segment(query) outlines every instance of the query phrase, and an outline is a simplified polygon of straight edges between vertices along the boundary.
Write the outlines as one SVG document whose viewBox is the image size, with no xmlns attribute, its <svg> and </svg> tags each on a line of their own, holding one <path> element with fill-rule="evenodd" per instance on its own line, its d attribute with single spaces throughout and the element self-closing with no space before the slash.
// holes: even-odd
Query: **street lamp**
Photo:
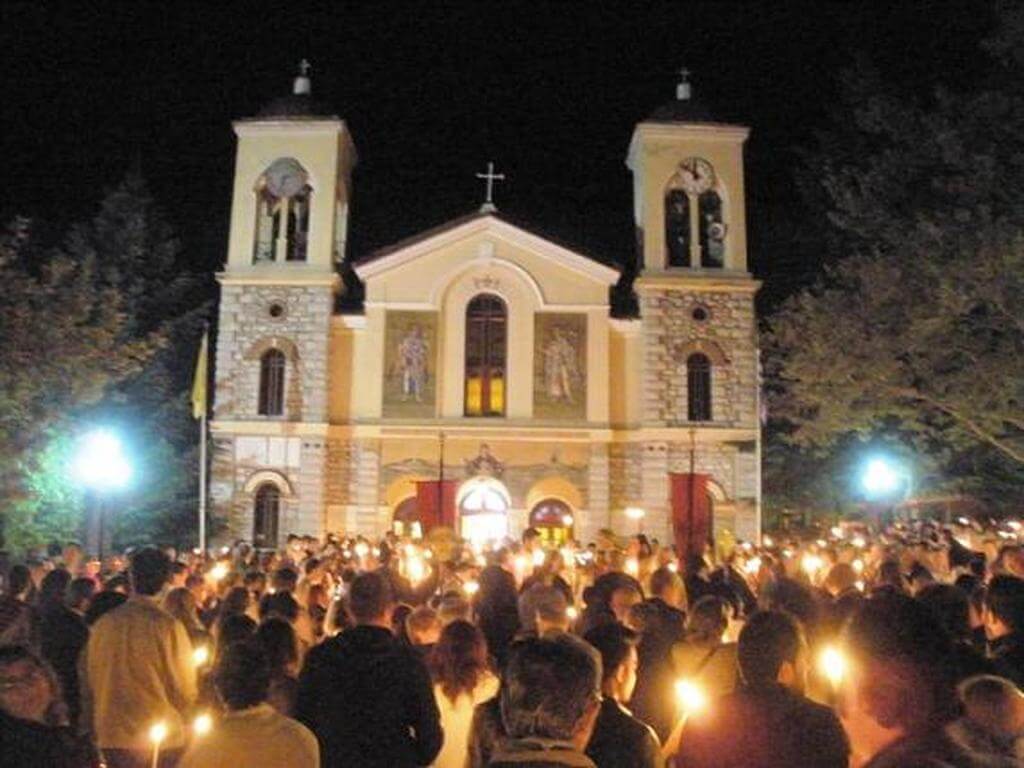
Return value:
<svg viewBox="0 0 1024 768">
<path fill-rule="evenodd" d="M 900 488 L 901 482 L 904 487 L 904 494 L 907 499 L 910 495 L 911 481 L 909 471 L 896 465 L 882 457 L 877 457 L 868 461 L 861 477 L 861 485 L 866 494 L 872 498 L 882 498 L 890 496 Z"/>
<path fill-rule="evenodd" d="M 104 555 L 105 521 L 104 493 L 125 487 L 131 476 L 131 467 L 124 454 L 120 440 L 112 431 L 99 429 L 86 434 L 81 440 L 73 465 L 73 475 L 78 482 L 92 490 L 96 498 L 96 520 L 98 524 L 98 538 L 97 551 L 101 563 Z"/>
</svg>

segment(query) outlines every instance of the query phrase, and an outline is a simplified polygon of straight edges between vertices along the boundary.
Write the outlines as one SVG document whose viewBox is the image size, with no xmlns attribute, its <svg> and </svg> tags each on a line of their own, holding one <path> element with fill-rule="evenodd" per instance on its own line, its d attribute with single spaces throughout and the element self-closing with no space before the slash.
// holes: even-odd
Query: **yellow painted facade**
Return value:
<svg viewBox="0 0 1024 768">
<path fill-rule="evenodd" d="M 341 283 L 335 267 L 344 254 L 355 148 L 343 121 L 328 115 L 301 112 L 308 103 L 298 95 L 276 113 L 235 123 L 238 140 L 230 238 L 222 282 L 215 388 L 215 458 L 211 487 L 215 512 L 224 524 L 223 537 L 279 542 L 287 533 L 349 532 L 377 535 L 391 527 L 397 509 L 406 514 L 419 482 L 443 478 L 459 485 L 456 525 L 470 535 L 493 524 L 516 536 L 543 509 L 569 508 L 572 534 L 584 542 L 605 527 L 631 532 L 623 510 L 631 505 L 645 508 L 644 531 L 667 541 L 673 537 L 669 474 L 693 470 L 708 476 L 718 524 L 743 539 L 758 536 L 758 389 L 753 298 L 757 285 L 747 272 L 742 149 L 748 131 L 742 127 L 657 120 L 638 124 L 626 158 L 635 178 L 634 213 L 642 234 L 644 270 L 635 286 L 641 309 L 639 318 L 612 318 L 608 290 L 619 280 L 619 271 L 508 222 L 489 208 L 354 261 L 366 293 L 361 312 L 343 314 L 334 310 Z M 670 266 L 666 240 L 666 214 L 666 192 L 682 179 L 694 157 L 711 169 L 719 206 L 707 214 L 692 195 L 690 247 L 695 263 Z M 694 350 L 714 361 L 704 379 L 694 379 Z M 699 248 L 724 256 L 719 267 L 701 266 Z M 697 386 L 703 391 L 707 418 L 692 419 Z M 499 505 L 501 517 L 482 524 L 494 510 L 469 508 L 476 503 Z M 483 397 L 499 415 L 474 416 Z M 300 242 L 304 258 L 283 259 Z"/>
</svg>

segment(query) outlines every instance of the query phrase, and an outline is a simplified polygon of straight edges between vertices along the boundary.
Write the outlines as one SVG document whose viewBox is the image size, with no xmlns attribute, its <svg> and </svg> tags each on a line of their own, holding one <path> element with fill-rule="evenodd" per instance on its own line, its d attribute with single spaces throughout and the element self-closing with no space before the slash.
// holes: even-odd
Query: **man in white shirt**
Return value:
<svg viewBox="0 0 1024 768">
<path fill-rule="evenodd" d="M 314 733 L 298 722 L 280 714 L 266 702 L 270 681 L 270 669 L 264 650 L 254 641 L 243 641 L 231 645 L 225 650 L 214 672 L 214 684 L 228 711 L 213 726 L 209 733 L 196 737 L 179 764 L 177 768 L 281 768 L 316 768 L 319 764 L 319 747 Z"/>
</svg>

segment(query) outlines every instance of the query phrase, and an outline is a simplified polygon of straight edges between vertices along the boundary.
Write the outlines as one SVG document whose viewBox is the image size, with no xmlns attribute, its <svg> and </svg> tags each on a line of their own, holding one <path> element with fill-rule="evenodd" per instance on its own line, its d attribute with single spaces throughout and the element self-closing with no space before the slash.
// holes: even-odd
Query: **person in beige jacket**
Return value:
<svg viewBox="0 0 1024 768">
<path fill-rule="evenodd" d="M 196 671 L 192 659 L 192 646 L 184 625 L 160 607 L 157 597 L 170 575 L 171 563 L 166 554 L 156 548 L 144 548 L 135 553 L 129 565 L 133 594 L 127 602 L 106 614 L 93 625 L 81 662 L 83 668 L 83 722 L 91 731 L 110 768 L 124 768 L 150 764 L 152 748 L 149 738 L 150 727 L 159 722 L 165 723 L 167 734 L 161 746 L 162 765 L 174 765 L 185 745 L 188 717 L 197 697 Z"/>
</svg>

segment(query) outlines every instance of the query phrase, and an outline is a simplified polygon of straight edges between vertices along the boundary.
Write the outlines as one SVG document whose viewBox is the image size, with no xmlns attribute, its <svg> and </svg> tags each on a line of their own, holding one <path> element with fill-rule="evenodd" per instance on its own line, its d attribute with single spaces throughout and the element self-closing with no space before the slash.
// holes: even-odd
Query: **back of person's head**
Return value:
<svg viewBox="0 0 1024 768">
<path fill-rule="evenodd" d="M 636 587 L 630 584 L 623 584 L 612 590 L 609 600 L 609 606 L 611 610 L 615 615 L 618 621 L 624 623 L 632 606 L 642 601 L 643 597 Z"/>
<path fill-rule="evenodd" d="M 695 602 L 688 617 L 686 630 L 688 638 L 699 643 L 717 644 L 728 625 L 728 604 L 722 598 L 712 595 L 706 595 Z"/>
<path fill-rule="evenodd" d="M 267 656 L 267 660 L 273 673 L 280 674 L 292 668 L 299 660 L 299 648 L 296 632 L 289 622 L 280 618 L 272 617 L 263 621 L 256 630 L 255 636 Z"/>
<path fill-rule="evenodd" d="M 96 590 L 96 585 L 92 578 L 86 577 L 77 577 L 72 580 L 68 586 L 66 594 L 66 603 L 69 608 L 78 611 L 84 611 Z"/>
<path fill-rule="evenodd" d="M 641 637 L 638 633 L 618 623 L 606 623 L 590 630 L 584 635 L 584 639 L 600 653 L 603 674 L 602 683 L 614 678 L 622 664 L 629 658 L 630 650 L 636 647 Z"/>
<path fill-rule="evenodd" d="M 762 591 L 759 597 L 759 607 L 766 610 L 781 611 L 789 614 L 799 619 L 805 630 L 813 634 L 820 618 L 820 607 L 816 599 L 814 591 L 809 585 L 791 578 L 781 578 L 768 583 Z"/>
<path fill-rule="evenodd" d="M 262 571 L 256 570 L 248 570 L 243 577 L 243 585 L 252 592 L 262 593 L 266 585 L 266 575 Z"/>
<path fill-rule="evenodd" d="M 933 583 L 925 586 L 917 593 L 916 598 L 931 610 L 953 639 L 968 639 L 971 633 L 970 622 L 970 608 L 968 595 L 958 588 L 949 584 Z"/>
<path fill-rule="evenodd" d="M 952 652 L 951 638 L 931 610 L 923 604 L 903 594 L 885 593 L 865 601 L 847 623 L 844 634 L 844 641 L 852 666 L 861 668 L 857 678 L 864 681 L 862 695 L 868 699 L 867 708 L 881 725 L 886 728 L 901 727 L 907 730 L 919 729 L 923 724 L 946 721 L 955 714 L 956 702 L 950 660 Z"/>
<path fill-rule="evenodd" d="M 41 582 L 38 597 L 39 606 L 45 608 L 64 604 L 65 595 L 72 578 L 70 572 L 63 568 L 56 568 L 45 575 Z"/>
<path fill-rule="evenodd" d="M 289 566 L 284 566 L 274 571 L 271 578 L 271 587 L 277 592 L 293 592 L 297 586 L 299 575 L 297 571 Z"/>
<path fill-rule="evenodd" d="M 244 614 L 232 614 L 219 619 L 216 626 L 216 642 L 218 656 L 225 649 L 236 643 L 252 638 L 257 628 L 256 622 Z"/>
<path fill-rule="evenodd" d="M 13 644 L 0 646 L 0 676 L 5 678 L 14 673 L 19 665 L 22 669 L 22 675 L 29 673 L 46 682 L 49 696 L 46 702 L 37 699 L 33 696 L 15 696 L 3 703 L 0 710 L 14 717 L 25 719 L 37 719 L 40 714 L 47 725 L 63 725 L 67 714 L 59 680 L 50 664 L 34 650 L 24 645 Z M 46 711 L 40 712 L 36 709 L 44 706 Z"/>
<path fill-rule="evenodd" d="M 439 639 L 430 657 L 430 665 L 435 682 L 440 686 L 443 693 L 453 704 L 460 694 L 472 694 L 488 666 L 488 655 L 486 642 L 482 633 L 478 628 L 466 621 L 457 620 L 444 627 Z"/>
<path fill-rule="evenodd" d="M 649 584 L 651 593 L 654 597 L 660 598 L 671 604 L 675 601 L 685 602 L 685 590 L 684 583 L 678 573 L 666 566 L 661 566 L 651 573 Z"/>
<path fill-rule="evenodd" d="M 404 623 L 407 638 L 412 645 L 431 645 L 437 642 L 442 634 L 443 626 L 437 612 L 428 606 L 422 605 L 412 610 L 407 616 Z"/>
<path fill-rule="evenodd" d="M 26 591 L 31 583 L 31 573 L 29 568 L 22 564 L 17 564 L 12 567 L 8 573 L 7 580 L 7 595 L 14 597 L 21 597 Z"/>
<path fill-rule="evenodd" d="M 739 635 L 737 651 L 737 658 L 741 677 L 748 686 L 755 687 L 767 685 L 779 681 L 779 674 L 785 664 L 791 665 L 793 688 L 803 690 L 803 674 L 802 663 L 806 648 L 806 643 L 802 629 L 796 619 L 786 613 L 775 611 L 759 611 L 748 619 Z"/>
<path fill-rule="evenodd" d="M 540 532 L 535 527 L 527 527 L 522 534 L 522 541 L 524 545 L 531 544 L 540 538 Z"/>
<path fill-rule="evenodd" d="M 264 594 L 259 600 L 259 617 L 261 621 L 274 617 L 281 618 L 289 622 L 295 622 L 298 618 L 300 611 L 299 603 L 290 592 L 275 592 Z"/>
<path fill-rule="evenodd" d="M 214 685 L 227 708 L 233 711 L 243 710 L 260 704 L 266 699 L 270 683 L 271 669 L 264 649 L 253 637 L 228 645 L 219 656 L 213 672 Z"/>
<path fill-rule="evenodd" d="M 349 594 L 349 609 L 358 624 L 368 624 L 387 619 L 394 602 L 391 586 L 384 574 L 374 571 L 359 574 L 352 582 Z"/>
<path fill-rule="evenodd" d="M 888 585 L 900 591 L 904 588 L 903 580 L 899 562 L 894 559 L 887 559 L 880 564 L 878 572 L 878 582 L 882 584 Z"/>
<path fill-rule="evenodd" d="M 190 627 L 197 621 L 196 610 L 196 603 L 194 595 L 185 587 L 177 587 L 170 590 L 164 598 L 163 605 L 164 609 L 173 616 L 184 623 L 186 627 Z"/>
<path fill-rule="evenodd" d="M 145 547 L 132 554 L 129 570 L 131 578 L 132 587 L 135 593 L 148 596 L 156 595 L 162 589 L 169 579 L 171 567 L 171 560 L 164 551 L 154 547 Z"/>
<path fill-rule="evenodd" d="M 1016 737 L 1024 726 L 1024 694 L 1010 681 L 1004 678 L 991 675 L 979 675 L 968 678 L 959 684 L 957 691 L 966 716 L 976 725 L 1000 740 L 1008 740 Z"/>
<path fill-rule="evenodd" d="M 131 590 L 131 583 L 127 575 L 119 572 L 111 574 L 103 580 L 103 591 L 111 591 L 122 592 L 126 594 Z"/>
<path fill-rule="evenodd" d="M 989 582 L 985 595 L 985 605 L 989 612 L 1013 631 L 1017 632 L 1024 631 L 1024 580 L 1013 576 L 1000 574 L 994 577 Z"/>
<path fill-rule="evenodd" d="M 824 588 L 834 597 L 854 588 L 858 578 L 856 572 L 849 563 L 841 562 L 833 565 L 830 569 L 823 583 Z"/>
<path fill-rule="evenodd" d="M 229 589 L 220 604 L 220 615 L 238 614 L 247 612 L 251 598 L 249 591 L 245 587 L 237 586 Z"/>
<path fill-rule="evenodd" d="M 105 614 L 125 603 L 128 599 L 126 595 L 120 592 L 104 590 L 95 594 L 88 606 L 83 617 L 86 624 L 90 627 Z"/>
<path fill-rule="evenodd" d="M 568 604 L 564 595 L 560 590 L 554 587 L 546 587 L 537 597 L 534 605 L 537 630 L 539 634 L 556 631 L 565 632 L 569 630 L 570 624 L 568 613 Z"/>
<path fill-rule="evenodd" d="M 572 635 L 560 634 L 545 638 L 534 638 L 512 645 L 506 666 L 501 693 L 501 711 L 503 723 L 510 737 L 517 739 L 534 737 L 567 741 L 579 739 L 583 732 L 590 729 L 599 704 L 602 673 L 600 657 L 592 647 Z"/>
</svg>

